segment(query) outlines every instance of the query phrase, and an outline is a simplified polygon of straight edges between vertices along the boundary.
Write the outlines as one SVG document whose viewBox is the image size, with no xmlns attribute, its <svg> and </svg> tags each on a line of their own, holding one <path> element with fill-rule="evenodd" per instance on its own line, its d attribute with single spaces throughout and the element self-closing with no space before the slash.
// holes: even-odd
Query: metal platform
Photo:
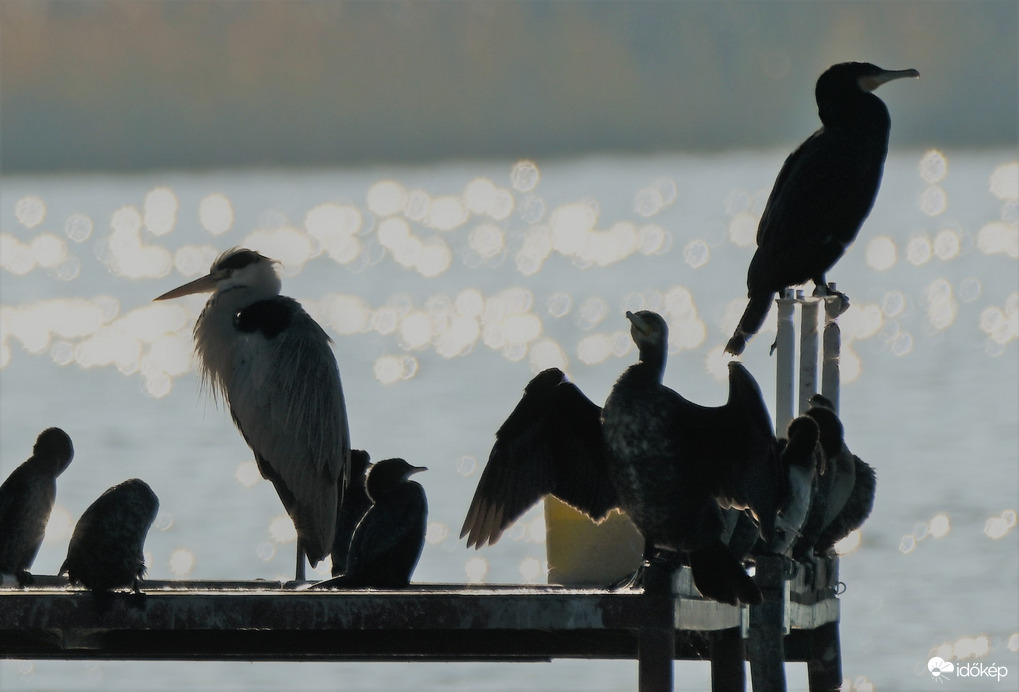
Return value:
<svg viewBox="0 0 1019 692">
<path fill-rule="evenodd" d="M 744 660 L 750 660 L 755 689 L 784 689 L 783 661 L 807 661 L 812 690 L 834 689 L 842 682 L 838 654 L 838 604 L 833 587 L 838 561 L 821 561 L 819 569 L 790 571 L 789 560 L 760 561 L 756 577 L 768 599 L 761 607 L 733 607 L 682 594 L 673 597 L 632 590 L 613 591 L 545 586 L 414 585 L 406 590 L 309 591 L 306 584 L 258 581 L 240 582 L 146 581 L 143 595 L 120 591 L 99 599 L 90 592 L 68 588 L 62 578 L 42 577 L 30 588 L 0 587 L 0 657 L 18 659 L 321 661 L 531 661 L 559 658 L 637 659 L 640 690 L 671 689 L 673 659 L 712 661 L 713 690 L 745 689 Z M 682 573 L 675 588 L 685 590 Z"/>
</svg>

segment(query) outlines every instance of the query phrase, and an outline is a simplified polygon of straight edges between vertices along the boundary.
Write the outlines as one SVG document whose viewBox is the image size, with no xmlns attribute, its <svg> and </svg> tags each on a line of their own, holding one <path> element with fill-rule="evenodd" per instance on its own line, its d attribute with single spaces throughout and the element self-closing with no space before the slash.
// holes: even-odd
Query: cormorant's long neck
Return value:
<svg viewBox="0 0 1019 692">
<path fill-rule="evenodd" d="M 886 141 L 890 127 L 890 116 L 887 108 L 883 101 L 874 94 L 867 93 L 855 94 L 851 99 L 837 102 L 819 104 L 819 116 L 826 129 L 845 129 L 862 130 L 872 133 L 879 138 L 883 135 Z"/>
<path fill-rule="evenodd" d="M 664 376 L 664 372 L 666 363 L 666 350 L 664 344 L 654 343 L 656 344 L 645 344 L 640 346 L 638 364 L 640 370 L 653 377 L 657 382 L 661 382 Z"/>
</svg>

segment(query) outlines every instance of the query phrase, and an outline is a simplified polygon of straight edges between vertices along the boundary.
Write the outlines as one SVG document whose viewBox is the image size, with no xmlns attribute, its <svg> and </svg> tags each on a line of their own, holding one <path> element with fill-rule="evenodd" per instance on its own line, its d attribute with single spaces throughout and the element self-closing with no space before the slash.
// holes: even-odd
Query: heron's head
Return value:
<svg viewBox="0 0 1019 692">
<path fill-rule="evenodd" d="M 213 263 L 208 274 L 176 288 L 159 296 L 154 300 L 166 300 L 197 293 L 212 292 L 222 293 L 235 288 L 248 288 L 265 295 L 278 295 L 282 284 L 275 269 L 275 261 L 252 250 L 241 248 L 233 248 L 221 254 Z"/>
<path fill-rule="evenodd" d="M 664 351 L 668 341 L 668 326 L 664 319 L 657 313 L 651 311 L 644 310 L 634 313 L 627 310 L 626 317 L 631 323 L 630 333 L 633 340 L 642 354 L 652 351 Z"/>
</svg>

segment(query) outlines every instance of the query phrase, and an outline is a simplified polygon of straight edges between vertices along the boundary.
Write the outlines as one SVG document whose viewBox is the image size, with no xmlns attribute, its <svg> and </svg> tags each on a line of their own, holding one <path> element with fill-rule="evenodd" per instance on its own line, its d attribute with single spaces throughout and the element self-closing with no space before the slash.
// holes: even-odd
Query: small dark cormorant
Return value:
<svg viewBox="0 0 1019 692">
<path fill-rule="evenodd" d="M 723 539 L 732 554 L 740 560 L 759 554 L 789 554 L 793 545 L 800 540 L 801 532 L 809 513 L 813 509 L 819 469 L 823 464 L 824 457 L 819 445 L 819 428 L 814 420 L 806 416 L 799 416 L 788 425 L 786 437 L 779 439 L 779 446 L 788 462 L 786 469 L 788 476 L 789 497 L 776 518 L 774 535 L 771 541 L 763 541 L 755 521 L 745 513 L 730 508 L 723 512 L 724 529 Z"/>
<path fill-rule="evenodd" d="M 81 583 L 94 592 L 104 592 L 120 587 L 131 586 L 136 593 L 140 591 L 139 582 L 145 572 L 143 546 L 147 533 L 157 514 L 159 505 L 157 497 L 146 483 L 138 479 L 130 479 L 107 490 L 85 510 L 75 527 L 69 544 L 67 556 L 60 569 L 59 574 L 67 573 L 70 583 Z"/>
<path fill-rule="evenodd" d="M 63 430 L 53 427 L 42 431 L 36 439 L 31 457 L 16 468 L 0 486 L 0 574 L 14 574 L 22 585 L 33 582 L 29 571 L 40 548 L 56 495 L 56 478 L 69 466 L 74 454 L 71 439 Z"/>
<path fill-rule="evenodd" d="M 791 421 L 787 429 L 786 438 L 780 440 L 780 445 L 786 445 L 786 453 L 791 462 L 788 466 L 790 496 L 777 517 L 775 537 L 766 545 L 767 551 L 778 554 L 787 554 L 800 536 L 815 499 L 819 474 L 823 473 L 825 458 L 819 442 L 820 431 L 817 421 L 806 415 L 798 417 Z M 794 445 L 801 445 L 801 449 L 791 450 L 787 448 Z"/>
<path fill-rule="evenodd" d="M 714 408 L 694 404 L 662 384 L 667 346 L 667 325 L 658 314 L 646 311 L 627 314 L 640 359 L 616 381 L 603 409 L 594 405 L 555 368 L 542 372 L 526 387 L 524 397 L 499 431 L 461 532 L 475 548 L 496 541 L 503 530 L 543 496 L 550 493 L 597 520 L 615 506 L 623 509 L 645 537 L 645 561 L 658 549 L 683 553 L 691 565 L 695 585 L 704 596 L 724 602 L 760 602 L 761 592 L 721 541 L 723 507 L 749 508 L 760 521 L 759 533 L 772 537 L 777 514 L 788 496 L 787 457 L 781 455 L 759 387 L 742 364 L 730 363 L 728 403 Z M 659 562 L 675 568 L 674 558 Z M 792 452 L 810 445 L 789 445 Z"/>
<path fill-rule="evenodd" d="M 747 340 L 761 328 L 775 294 L 784 289 L 813 280 L 817 295 L 829 295 L 825 275 L 854 240 L 877 195 L 888 146 L 890 120 L 887 106 L 871 92 L 887 81 L 920 75 L 914 69 L 890 71 L 865 62 L 836 64 L 825 71 L 816 82 L 815 95 L 822 127 L 801 144 L 785 161 L 774 184 L 757 231 L 758 248 L 750 264 L 747 279 L 749 303 L 725 350 L 736 355 L 742 354 Z"/>
<path fill-rule="evenodd" d="M 317 584 L 313 588 L 399 588 L 407 586 L 422 552 L 427 526 L 427 502 L 423 486 L 408 479 L 412 474 L 428 470 L 424 467 L 412 466 L 402 458 L 382 460 L 370 466 L 365 481 L 366 490 L 372 504 L 354 530 L 350 543 L 346 566 L 341 575 Z"/>
<path fill-rule="evenodd" d="M 829 401 L 819 394 L 810 398 L 811 407 L 805 414 L 816 421 L 821 432 L 820 443 L 825 459 L 825 467 L 819 476 L 811 509 L 793 552 L 794 557 L 800 559 L 812 553 L 823 556 L 829 553 L 837 542 L 862 525 L 872 510 L 876 491 L 876 476 L 873 468 L 850 451 L 844 440 L 844 427 Z"/>
<path fill-rule="evenodd" d="M 371 466 L 369 453 L 363 450 L 351 450 L 351 460 L 350 479 L 337 508 L 337 523 L 331 555 L 331 576 L 337 576 L 345 571 L 351 539 L 358 524 L 373 503 L 366 490 L 366 475 Z"/>
<path fill-rule="evenodd" d="M 349 470 L 350 447 L 347 415 L 340 377 L 329 336 L 295 300 L 279 295 L 282 286 L 272 260 L 252 250 L 234 248 L 223 253 L 214 261 L 209 274 L 163 294 L 154 300 L 165 300 L 196 293 L 213 292 L 195 325 L 194 334 L 203 382 L 228 402 L 232 419 L 253 452 L 261 475 L 272 482 L 298 534 L 296 580 L 304 580 L 306 556 L 314 565 L 331 552 L 336 526 L 336 510 Z"/>
</svg>

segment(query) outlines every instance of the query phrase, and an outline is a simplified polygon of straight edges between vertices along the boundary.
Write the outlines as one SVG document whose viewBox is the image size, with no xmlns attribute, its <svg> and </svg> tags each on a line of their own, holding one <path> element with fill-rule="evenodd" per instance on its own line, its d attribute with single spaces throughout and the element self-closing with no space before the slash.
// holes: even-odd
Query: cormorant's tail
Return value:
<svg viewBox="0 0 1019 692">
<path fill-rule="evenodd" d="M 717 601 L 734 605 L 738 602 L 749 604 L 760 604 L 763 600 L 761 591 L 739 562 L 720 541 L 705 547 L 689 552 L 689 560 L 695 586 L 702 595 Z"/>
<path fill-rule="evenodd" d="M 754 335 L 761 327 L 767 315 L 771 305 L 773 293 L 752 294 L 733 336 L 726 345 L 725 351 L 738 356 L 743 352 L 748 338 Z"/>
</svg>

